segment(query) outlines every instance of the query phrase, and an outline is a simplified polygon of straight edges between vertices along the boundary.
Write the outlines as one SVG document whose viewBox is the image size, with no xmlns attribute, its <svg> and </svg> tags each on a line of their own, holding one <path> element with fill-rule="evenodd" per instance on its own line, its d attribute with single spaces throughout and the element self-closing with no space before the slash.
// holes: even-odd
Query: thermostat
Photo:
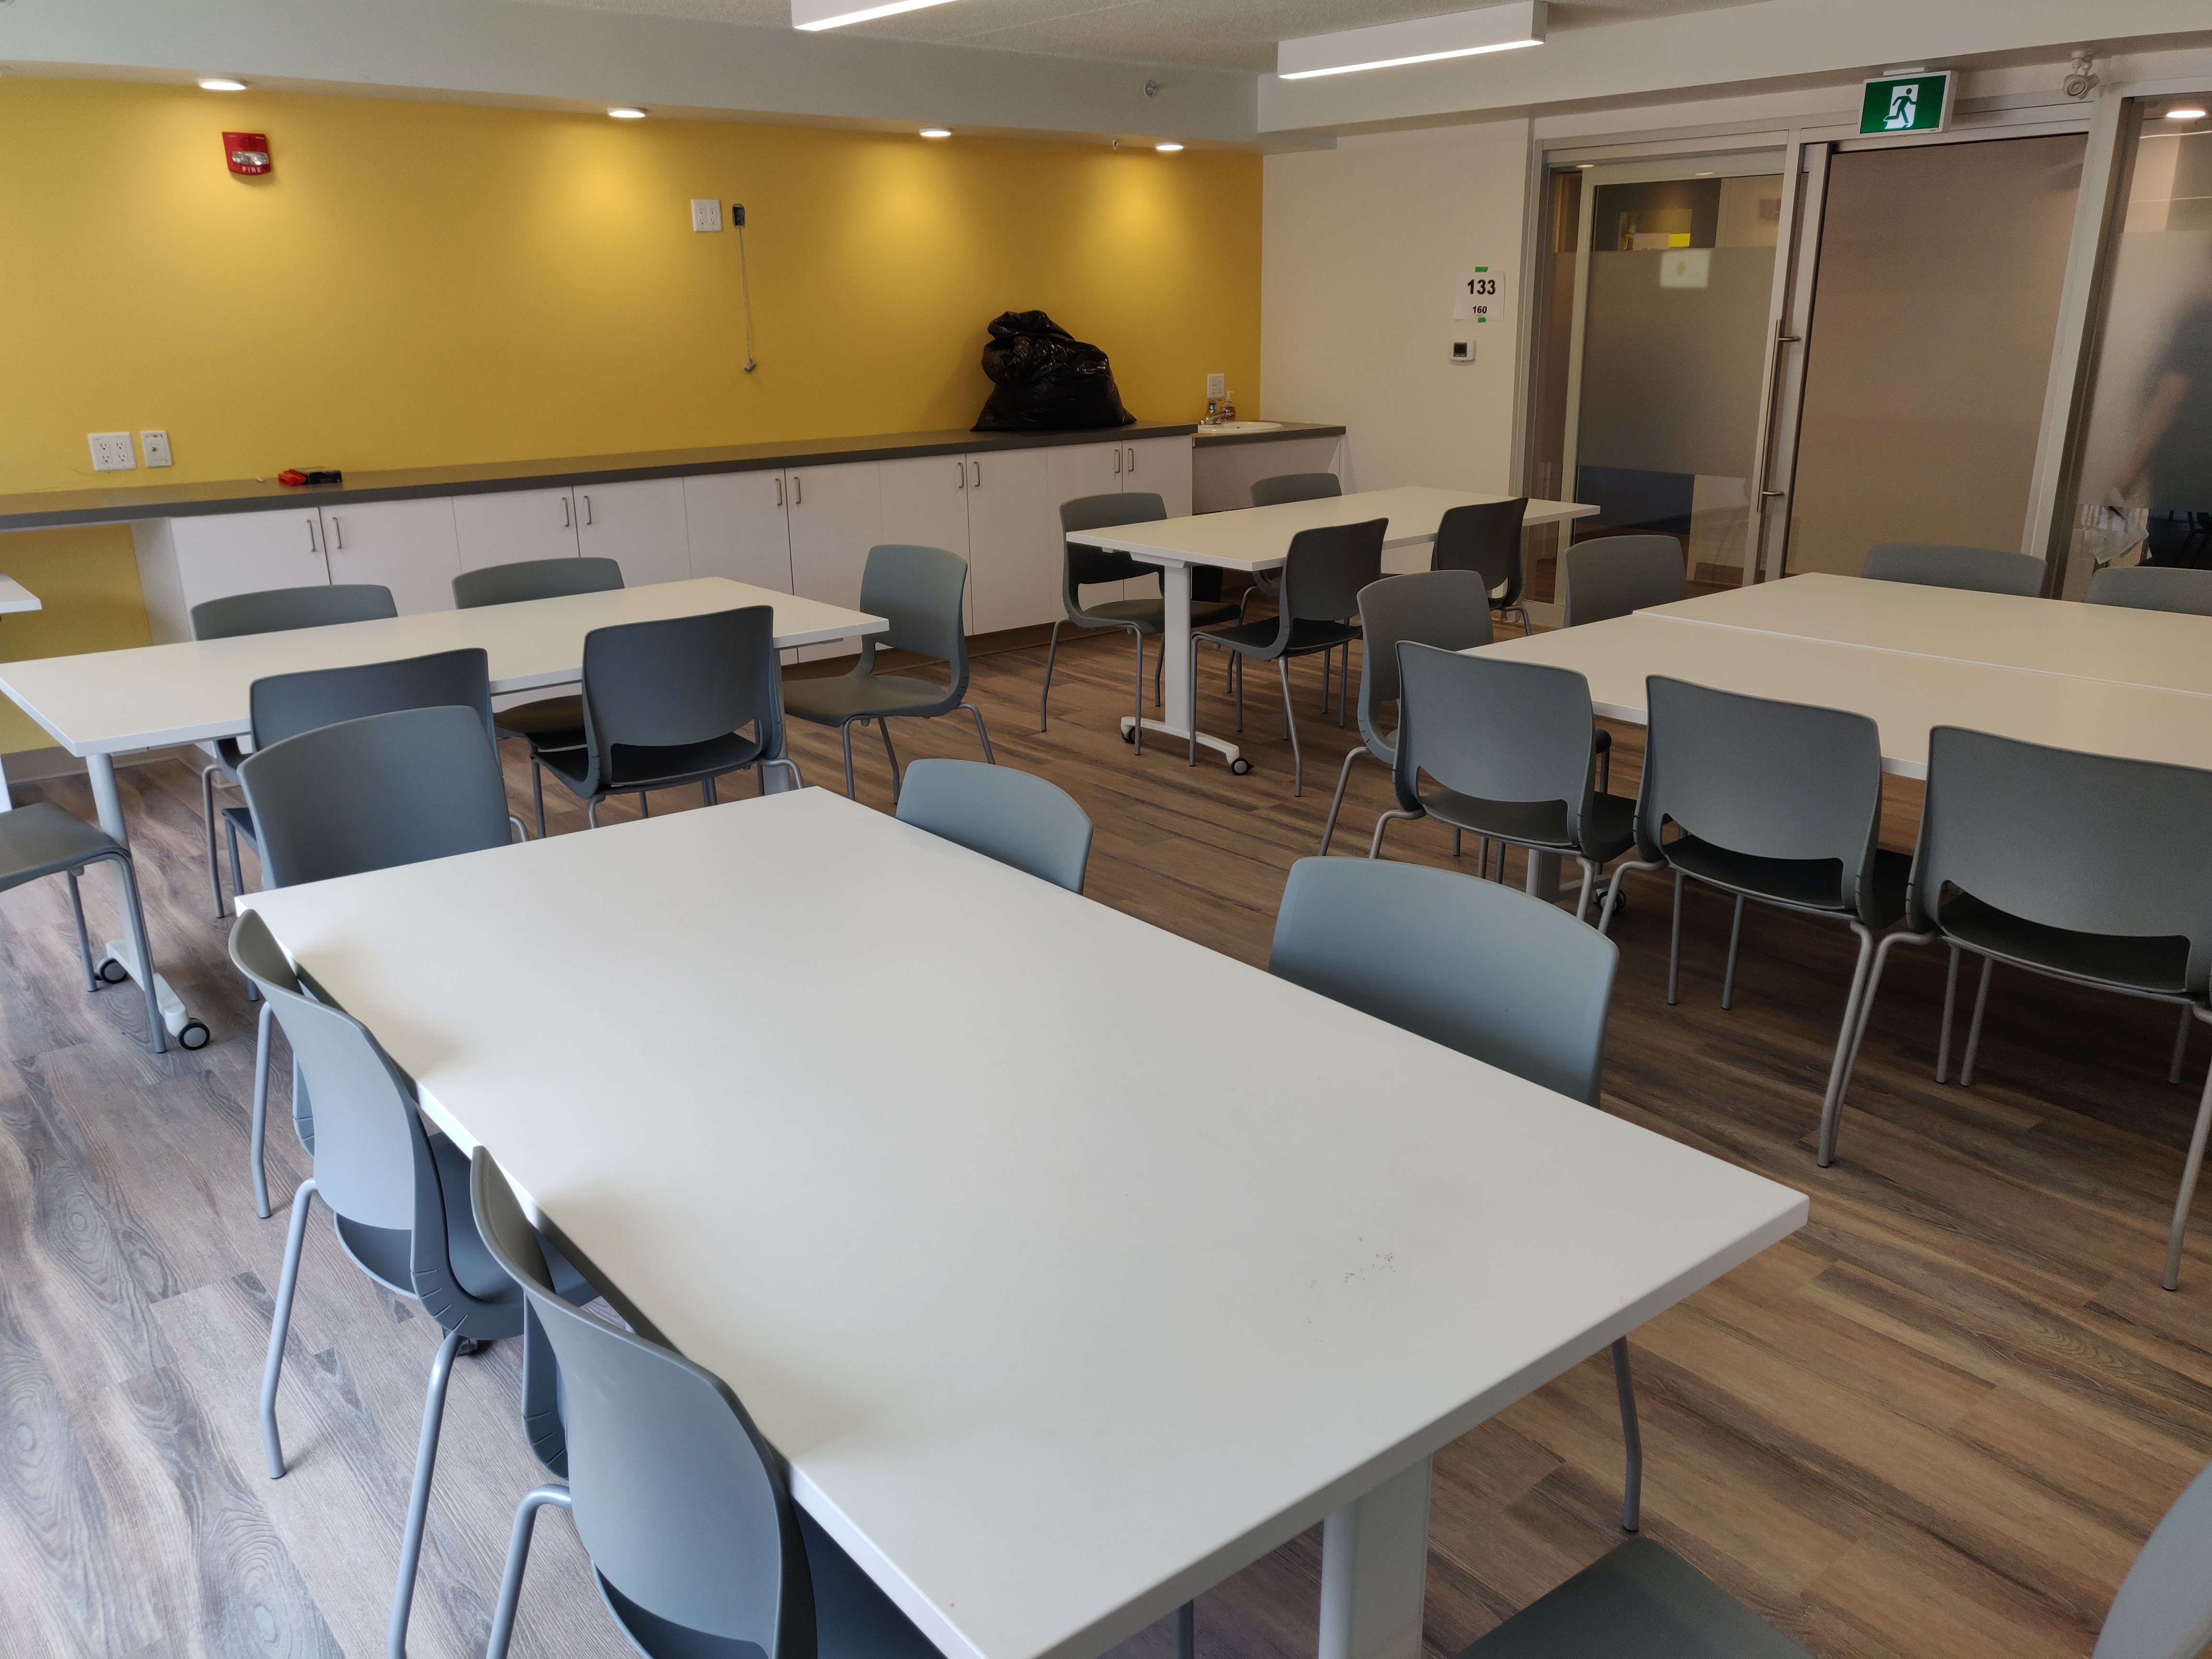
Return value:
<svg viewBox="0 0 2212 1659">
<path fill-rule="evenodd" d="M 1462 340 L 1451 343 L 1449 351 L 1450 361 L 1456 363 L 1471 363 L 1475 361 L 1475 349 L 1473 342 Z"/>
</svg>

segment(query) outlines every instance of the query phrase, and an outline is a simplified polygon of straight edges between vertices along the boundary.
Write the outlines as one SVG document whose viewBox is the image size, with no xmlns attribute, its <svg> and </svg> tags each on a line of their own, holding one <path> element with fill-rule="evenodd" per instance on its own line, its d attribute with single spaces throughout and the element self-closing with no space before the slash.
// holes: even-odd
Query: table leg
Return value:
<svg viewBox="0 0 2212 1659">
<path fill-rule="evenodd" d="M 1164 605 L 1164 627 L 1161 642 L 1165 652 L 1163 696 L 1164 720 L 1145 719 L 1145 730 L 1188 744 L 1195 718 L 1195 686 L 1190 662 L 1192 571 L 1188 565 L 1164 563 L 1160 566 Z M 1233 743 L 1200 731 L 1197 743 L 1218 752 L 1233 765 L 1241 759 L 1241 750 Z M 1120 726 L 1125 739 L 1133 736 L 1134 716 L 1124 716 Z"/>
<path fill-rule="evenodd" d="M 129 844 L 128 827 L 121 806 L 112 756 L 95 753 L 87 757 L 88 772 L 100 828 L 126 848 Z M 151 980 L 165 1028 L 187 1048 L 204 1048 L 210 1038 L 206 1026 L 194 1018 L 165 979 L 156 973 Z M 141 963 L 125 927 L 125 937 L 104 941 L 106 955 L 131 977 L 143 984 L 152 965 Z M 118 915 L 126 915 L 128 902 L 119 870 L 116 877 Z"/>
<path fill-rule="evenodd" d="M 1431 1459 L 1425 1457 L 1370 1492 L 1327 1516 L 1324 1528 L 1318 1659 L 1418 1659 L 1421 1652 L 1431 1486 Z"/>
</svg>

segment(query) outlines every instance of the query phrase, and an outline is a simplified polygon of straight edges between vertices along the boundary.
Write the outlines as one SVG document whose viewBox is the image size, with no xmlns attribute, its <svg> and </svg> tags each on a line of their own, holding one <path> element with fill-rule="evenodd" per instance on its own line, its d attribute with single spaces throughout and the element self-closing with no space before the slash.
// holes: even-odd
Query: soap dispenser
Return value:
<svg viewBox="0 0 2212 1659">
<path fill-rule="evenodd" d="M 1223 423 L 1233 422 L 1237 419 L 1233 392 L 1228 392 L 1224 396 L 1219 415 L 1219 421 Z"/>
</svg>

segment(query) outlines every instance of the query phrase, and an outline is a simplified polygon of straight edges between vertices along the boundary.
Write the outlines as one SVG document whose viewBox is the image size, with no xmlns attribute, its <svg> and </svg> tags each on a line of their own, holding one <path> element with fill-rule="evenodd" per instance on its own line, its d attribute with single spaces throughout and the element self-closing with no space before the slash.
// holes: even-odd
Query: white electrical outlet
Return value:
<svg viewBox="0 0 2212 1659">
<path fill-rule="evenodd" d="M 1226 395 L 1225 374 L 1209 374 L 1206 378 L 1206 396 L 1210 398 L 1219 399 Z"/>
<path fill-rule="evenodd" d="M 720 233 L 723 228 L 721 204 L 719 199 L 693 198 L 690 203 L 692 229 L 696 233 Z"/>
<path fill-rule="evenodd" d="M 136 463 L 131 434 L 127 432 L 96 433 L 88 434 L 94 469 L 96 472 L 135 470 Z"/>
<path fill-rule="evenodd" d="M 148 468 L 167 467 L 173 464 L 167 430 L 146 430 L 139 434 L 145 465 Z"/>
</svg>

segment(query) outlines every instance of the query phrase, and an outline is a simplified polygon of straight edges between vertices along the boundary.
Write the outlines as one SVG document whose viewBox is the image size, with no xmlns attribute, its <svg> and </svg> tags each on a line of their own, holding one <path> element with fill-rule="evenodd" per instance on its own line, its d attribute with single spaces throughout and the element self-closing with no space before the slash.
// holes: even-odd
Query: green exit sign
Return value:
<svg viewBox="0 0 2212 1659">
<path fill-rule="evenodd" d="M 1859 132 L 1863 135 L 1940 132 L 1947 129 L 1951 76 L 1948 71 L 1871 79 L 1864 82 Z"/>
</svg>

